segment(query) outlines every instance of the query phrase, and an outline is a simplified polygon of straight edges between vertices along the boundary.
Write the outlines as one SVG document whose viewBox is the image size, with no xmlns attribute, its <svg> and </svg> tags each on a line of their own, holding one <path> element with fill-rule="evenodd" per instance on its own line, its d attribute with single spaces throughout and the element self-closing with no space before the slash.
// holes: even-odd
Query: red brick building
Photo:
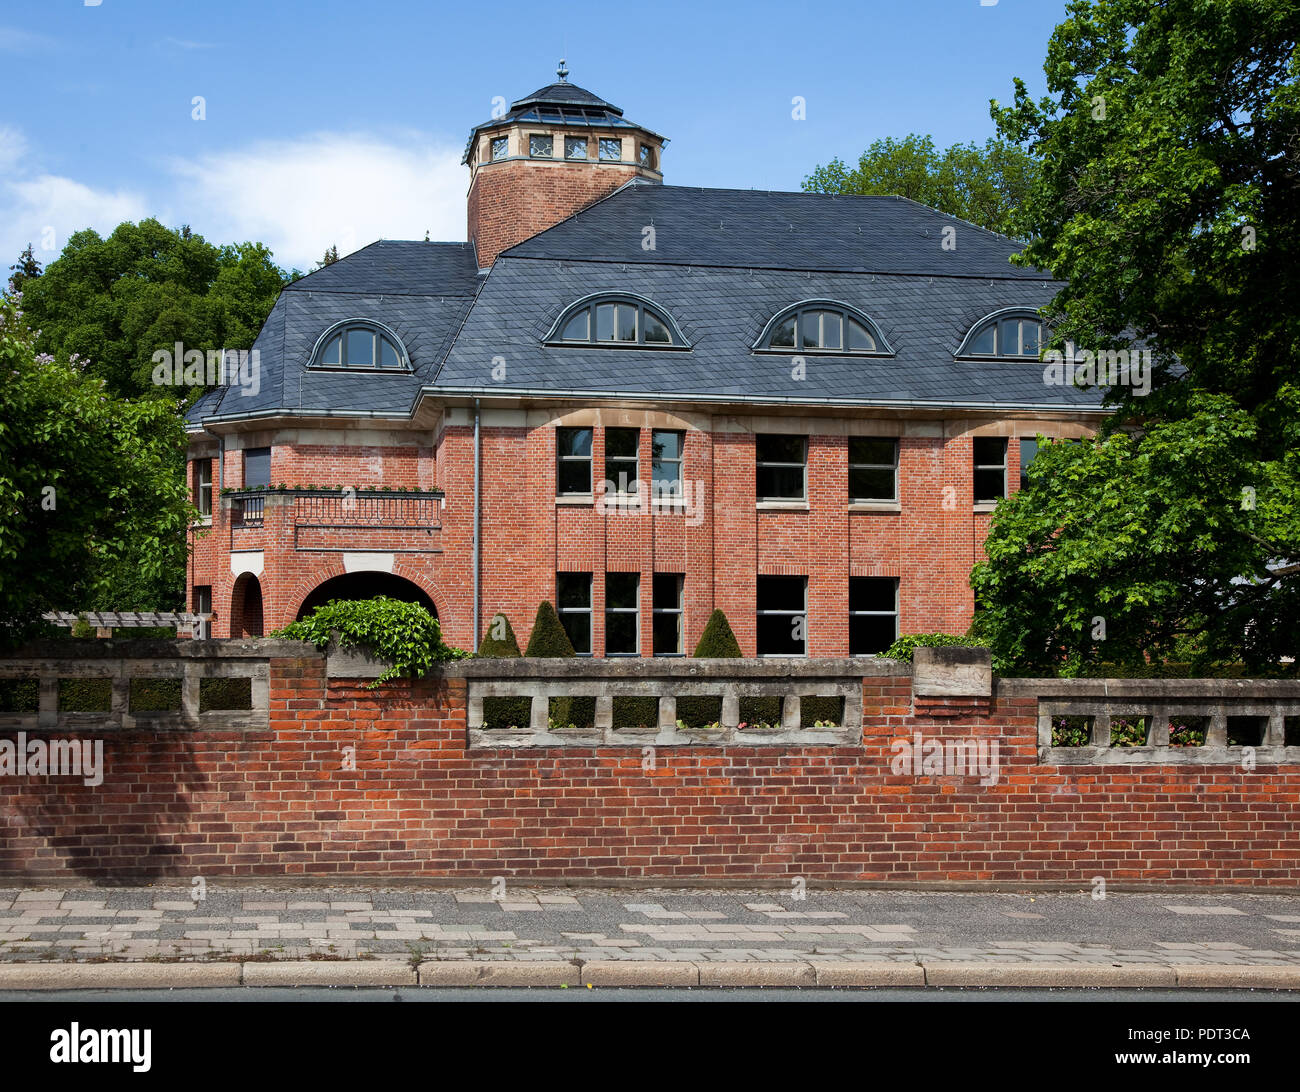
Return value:
<svg viewBox="0 0 1300 1092">
<path fill-rule="evenodd" d="M 713 608 L 725 610 L 746 654 L 835 656 L 879 652 L 900 632 L 965 631 L 973 608 L 967 574 L 981 552 L 995 500 L 1016 489 L 1037 437 L 1079 437 L 1092 432 L 1103 413 L 1097 393 L 1049 383 L 1039 362 L 1039 309 L 1059 287 L 1040 273 L 1010 265 L 1014 242 L 905 199 L 663 186 L 664 139 L 564 77 L 559 79 L 472 131 L 464 160 L 469 168 L 468 243 L 377 242 L 286 287 L 260 334 L 250 366 L 190 410 L 191 478 L 206 523 L 194 529 L 189 578 L 192 607 L 215 612 L 214 636 L 267 633 L 329 599 L 384 593 L 422 601 L 438 613 L 448 642 L 474 648 L 494 613 L 505 611 L 523 642 L 539 601 L 555 602 L 578 650 L 598 656 L 689 654 Z"/>
</svg>

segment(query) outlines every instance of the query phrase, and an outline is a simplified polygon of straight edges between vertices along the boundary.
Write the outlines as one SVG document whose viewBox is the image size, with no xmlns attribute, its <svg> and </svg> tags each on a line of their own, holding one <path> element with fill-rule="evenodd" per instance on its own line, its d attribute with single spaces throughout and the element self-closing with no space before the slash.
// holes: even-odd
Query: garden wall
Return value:
<svg viewBox="0 0 1300 1092">
<path fill-rule="evenodd" d="M 0 661 L 0 878 L 51 883 L 236 877 L 419 878 L 478 882 L 496 876 L 555 881 L 874 882 L 884 884 L 1041 884 L 1087 889 L 1097 875 L 1111 883 L 1300 887 L 1300 841 L 1293 836 L 1300 793 L 1300 684 L 1243 680 L 1007 680 L 994 678 L 980 649 L 918 650 L 916 666 L 876 659 L 790 660 L 465 661 L 448 665 L 439 678 L 366 689 L 375 665 L 288 642 L 59 642 Z M 103 742 L 102 780 L 14 771 L 3 755 L 55 740 Z M 245 709 L 202 708 L 200 678 L 247 677 Z M 483 728 L 485 699 L 514 695 L 528 722 Z M 1172 747 L 1166 719 L 1204 717 L 1202 747 Z M 1120 718 L 1147 724 L 1147 743 L 1130 748 L 1103 745 Z M 108 678 L 108 709 L 79 711 L 65 706 L 95 701 L 93 689 L 58 681 Z M 680 716 L 688 698 L 717 697 L 718 721 Z M 181 699 L 165 709 L 167 689 L 130 680 L 178 678 Z M 1082 746 L 1053 746 L 1053 726 L 1067 719 Z M 577 695 L 592 697 L 590 717 L 573 716 Z M 134 693 L 150 708 L 131 711 Z"/>
</svg>

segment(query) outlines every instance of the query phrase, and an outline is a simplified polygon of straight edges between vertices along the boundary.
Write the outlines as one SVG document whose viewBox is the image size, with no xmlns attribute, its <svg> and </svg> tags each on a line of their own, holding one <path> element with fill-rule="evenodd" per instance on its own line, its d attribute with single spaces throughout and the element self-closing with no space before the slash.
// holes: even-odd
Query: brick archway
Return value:
<svg viewBox="0 0 1300 1092">
<path fill-rule="evenodd" d="M 400 574 L 374 571 L 360 571 L 333 575 L 316 584 L 300 600 L 295 617 L 299 620 L 316 608 L 333 599 L 367 599 L 382 595 L 422 605 L 437 619 L 438 611 L 433 597 L 417 583 Z"/>
<path fill-rule="evenodd" d="M 259 637 L 264 635 L 264 604 L 262 588 L 258 577 L 250 573 L 244 573 L 237 578 L 232 588 L 230 612 L 230 633 L 232 637 Z"/>
</svg>

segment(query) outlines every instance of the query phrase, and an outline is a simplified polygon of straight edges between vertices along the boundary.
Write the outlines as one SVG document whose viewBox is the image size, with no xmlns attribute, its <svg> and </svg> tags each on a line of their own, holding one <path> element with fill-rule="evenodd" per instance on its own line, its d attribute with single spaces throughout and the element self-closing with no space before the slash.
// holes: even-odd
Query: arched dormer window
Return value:
<svg viewBox="0 0 1300 1092">
<path fill-rule="evenodd" d="M 409 358 L 400 340 L 394 332 L 378 323 L 363 321 L 349 321 L 335 326 L 325 332 L 316 344 L 311 361 L 311 367 L 346 369 L 410 370 Z"/>
<path fill-rule="evenodd" d="M 669 349 L 690 349 L 689 345 L 676 324 L 666 311 L 639 297 L 619 295 L 588 296 L 571 306 L 562 313 L 545 339 L 548 344 L 586 346 Z"/>
<path fill-rule="evenodd" d="M 753 349 L 761 351 L 856 355 L 891 355 L 893 351 L 873 321 L 860 311 L 845 304 L 828 300 L 809 300 L 778 313 L 767 323 Z"/>
<path fill-rule="evenodd" d="M 976 323 L 967 334 L 955 355 L 961 357 L 995 358 L 1017 360 L 1038 360 L 1045 335 L 1043 324 L 1037 313 L 1030 309 L 1015 308 L 997 311 Z"/>
</svg>

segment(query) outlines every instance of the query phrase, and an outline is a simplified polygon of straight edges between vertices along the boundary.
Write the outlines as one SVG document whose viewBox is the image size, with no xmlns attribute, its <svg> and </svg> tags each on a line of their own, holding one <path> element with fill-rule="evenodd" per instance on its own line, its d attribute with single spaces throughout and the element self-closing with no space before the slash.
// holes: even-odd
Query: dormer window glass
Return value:
<svg viewBox="0 0 1300 1092">
<path fill-rule="evenodd" d="M 405 353 L 394 341 L 377 327 L 366 324 L 355 324 L 336 330 L 325 341 L 312 364 L 319 367 L 399 370 L 407 367 Z"/>
<path fill-rule="evenodd" d="M 754 348 L 791 352 L 809 352 L 835 354 L 876 354 L 892 352 L 869 319 L 845 305 L 817 302 L 812 302 L 789 309 L 770 322 L 765 335 Z"/>
<path fill-rule="evenodd" d="M 584 344 L 598 346 L 647 346 L 669 348 L 689 348 L 680 332 L 666 313 L 638 298 L 594 297 L 575 305 L 560 318 L 548 340 L 552 343 Z"/>
<path fill-rule="evenodd" d="M 971 329 L 957 355 L 961 357 L 997 357 L 1007 359 L 1038 359 L 1044 339 L 1042 323 L 1035 314 L 1002 314 L 990 315 Z"/>
</svg>

